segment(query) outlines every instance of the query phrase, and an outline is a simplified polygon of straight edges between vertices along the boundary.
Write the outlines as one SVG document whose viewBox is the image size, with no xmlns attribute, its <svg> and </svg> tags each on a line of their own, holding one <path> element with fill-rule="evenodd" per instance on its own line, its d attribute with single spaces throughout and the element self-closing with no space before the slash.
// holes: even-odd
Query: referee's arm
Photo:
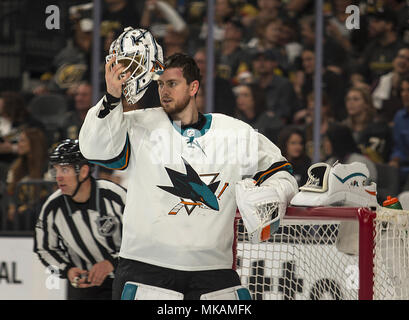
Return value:
<svg viewBox="0 0 409 320">
<path fill-rule="evenodd" d="M 45 267 L 50 267 L 58 270 L 58 276 L 61 278 L 67 278 L 67 271 L 74 266 L 70 261 L 67 254 L 60 245 L 58 236 L 53 228 L 53 222 L 54 212 L 50 207 L 48 200 L 43 206 L 35 227 L 34 247 L 34 251 L 38 256 L 40 260 Z"/>
</svg>

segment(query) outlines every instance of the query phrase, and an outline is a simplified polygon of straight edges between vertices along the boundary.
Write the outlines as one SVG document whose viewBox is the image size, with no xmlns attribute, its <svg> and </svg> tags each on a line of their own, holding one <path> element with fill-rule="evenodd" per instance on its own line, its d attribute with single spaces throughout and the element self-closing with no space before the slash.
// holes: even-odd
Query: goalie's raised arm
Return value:
<svg viewBox="0 0 409 320">
<path fill-rule="evenodd" d="M 162 49 L 148 30 L 127 27 L 111 44 L 109 54 L 106 58 L 105 77 L 107 91 L 103 98 L 92 108 L 88 112 L 79 135 L 80 148 L 86 158 L 95 163 L 114 169 L 126 169 L 130 157 L 131 147 L 130 135 L 128 131 L 129 123 L 124 117 L 122 105 L 123 98 L 130 105 L 135 105 L 145 93 L 149 85 L 164 70 Z M 133 144 L 138 143 L 132 140 Z"/>
</svg>

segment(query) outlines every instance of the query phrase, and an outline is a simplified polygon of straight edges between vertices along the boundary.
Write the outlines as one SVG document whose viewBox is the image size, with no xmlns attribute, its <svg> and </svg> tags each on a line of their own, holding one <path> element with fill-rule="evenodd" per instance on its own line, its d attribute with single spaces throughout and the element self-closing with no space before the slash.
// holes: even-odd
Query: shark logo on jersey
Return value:
<svg viewBox="0 0 409 320">
<path fill-rule="evenodd" d="M 205 174 L 199 175 L 190 165 L 186 160 L 182 158 L 186 170 L 186 174 L 175 171 L 169 168 L 165 168 L 173 185 L 174 186 L 158 186 L 159 188 L 180 198 L 180 202 L 173 207 L 168 214 L 171 215 L 176 215 L 183 206 L 189 216 L 196 207 L 218 211 L 219 211 L 219 205 L 218 201 L 228 186 L 227 182 L 217 197 L 215 193 L 221 181 L 215 181 L 220 173 L 212 174 Z M 204 182 L 201 178 L 205 179 L 210 177 L 211 180 L 208 183 Z"/>
</svg>

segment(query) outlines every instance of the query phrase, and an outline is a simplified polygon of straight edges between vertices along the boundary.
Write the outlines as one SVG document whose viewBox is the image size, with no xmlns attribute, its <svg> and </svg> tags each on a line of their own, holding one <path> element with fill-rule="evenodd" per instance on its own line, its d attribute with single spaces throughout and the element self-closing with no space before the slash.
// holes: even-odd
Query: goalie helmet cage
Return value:
<svg viewBox="0 0 409 320">
<path fill-rule="evenodd" d="M 290 206 L 277 233 L 272 236 L 270 240 L 257 244 L 250 243 L 238 212 L 236 222 L 237 238 L 235 242 L 236 269 L 242 280 L 242 284 L 248 286 L 254 300 L 330 299 L 343 300 L 370 300 L 409 299 L 409 291 L 408 222 L 409 212 L 401 210 L 393 210 L 380 207 L 376 211 L 369 208 L 325 207 L 294 207 Z M 339 227 L 342 222 L 356 222 L 360 237 L 355 238 L 357 254 L 346 253 L 339 245 Z"/>
</svg>

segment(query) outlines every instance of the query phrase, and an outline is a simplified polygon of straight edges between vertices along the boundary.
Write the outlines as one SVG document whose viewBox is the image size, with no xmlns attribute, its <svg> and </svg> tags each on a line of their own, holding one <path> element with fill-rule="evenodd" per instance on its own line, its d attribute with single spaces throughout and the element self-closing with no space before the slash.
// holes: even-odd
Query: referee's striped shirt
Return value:
<svg viewBox="0 0 409 320">
<path fill-rule="evenodd" d="M 59 274 L 60 278 L 66 278 L 68 270 L 74 266 L 89 271 L 95 263 L 108 259 L 116 269 L 122 234 L 122 218 L 126 197 L 126 189 L 110 181 L 104 180 L 96 180 L 91 177 L 91 197 L 86 203 L 76 203 L 69 197 L 64 195 L 58 190 L 50 196 L 44 204 L 35 227 L 35 234 L 34 249 L 40 260 L 46 267 L 50 267 Z"/>
</svg>

